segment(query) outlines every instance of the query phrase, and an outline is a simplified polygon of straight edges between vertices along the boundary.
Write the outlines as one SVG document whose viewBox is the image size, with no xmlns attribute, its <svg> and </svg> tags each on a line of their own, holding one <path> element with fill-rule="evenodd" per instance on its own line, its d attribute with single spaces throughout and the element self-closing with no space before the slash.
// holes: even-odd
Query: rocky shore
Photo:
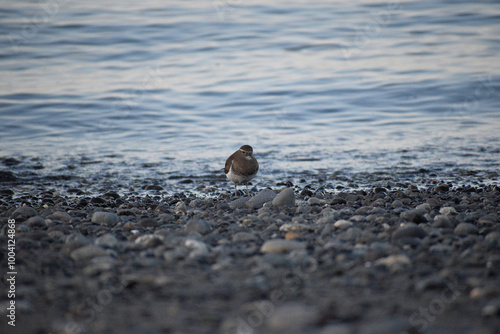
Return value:
<svg viewBox="0 0 500 334">
<path fill-rule="evenodd" d="M 390 333 L 498 333 L 500 328 L 500 189 L 496 184 L 474 180 L 458 185 L 438 182 L 416 183 L 395 180 L 370 187 L 329 186 L 319 179 L 277 182 L 268 187 L 253 186 L 251 198 L 232 196 L 230 185 L 221 190 L 208 182 L 183 182 L 198 192 L 167 193 L 161 186 L 142 184 L 149 194 L 137 194 L 102 183 L 90 193 L 82 181 L 76 185 L 65 178 L 44 180 L 52 185 L 37 188 L 19 181 L 13 173 L 3 172 L 0 185 L 0 258 L 4 269 L 8 259 L 9 221 L 15 220 L 15 283 L 16 327 L 8 325 L 7 273 L 3 269 L 0 333 L 317 333 L 321 334 Z"/>
</svg>

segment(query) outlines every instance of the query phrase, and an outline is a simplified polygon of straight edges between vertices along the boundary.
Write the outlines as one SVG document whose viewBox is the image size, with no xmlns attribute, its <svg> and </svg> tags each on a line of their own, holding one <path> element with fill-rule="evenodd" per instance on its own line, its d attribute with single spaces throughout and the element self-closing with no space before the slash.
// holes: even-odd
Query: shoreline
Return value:
<svg viewBox="0 0 500 334">
<path fill-rule="evenodd" d="M 163 188 L 150 185 L 150 195 L 132 191 L 127 195 L 108 188 L 97 197 L 81 188 L 66 187 L 67 179 L 45 180 L 52 183 L 51 189 L 23 189 L 20 184 L 5 182 L 0 183 L 2 202 L 2 244 L 7 245 L 6 227 L 10 218 L 16 221 L 16 328 L 26 332 L 116 333 L 130 331 L 148 333 L 173 332 L 218 333 L 279 333 L 283 331 L 301 333 L 403 333 L 471 331 L 494 334 L 500 327 L 500 290 L 497 279 L 500 275 L 500 188 L 495 185 L 454 187 L 444 183 L 428 184 L 427 188 L 404 181 L 366 189 L 325 187 L 328 182 L 277 183 L 273 190 L 253 188 L 250 202 L 230 196 L 231 186 L 219 191 L 219 197 L 184 194 L 164 195 Z M 283 188 L 291 189 L 281 205 L 272 204 Z M 0 301 L 4 313 L 8 300 L 3 294 Z M 219 186 L 218 179 L 198 190 Z M 5 318 L 0 327 L 4 332 L 9 327 Z M 9 199 L 17 205 L 7 207 Z M 2 249 L 3 258 L 6 262 L 6 249 Z M 144 180 L 144 191 L 150 181 Z M 185 184 L 198 187 L 194 181 Z"/>
</svg>

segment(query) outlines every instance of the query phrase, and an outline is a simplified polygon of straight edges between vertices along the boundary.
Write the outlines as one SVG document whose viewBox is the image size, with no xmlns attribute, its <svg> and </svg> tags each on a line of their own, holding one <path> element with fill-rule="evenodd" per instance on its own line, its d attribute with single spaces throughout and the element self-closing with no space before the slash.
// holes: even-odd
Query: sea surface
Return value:
<svg viewBox="0 0 500 334">
<path fill-rule="evenodd" d="M 448 175 L 461 171 L 495 173 L 500 168 L 500 3 L 496 1 L 321 1 L 317 0 L 265 1 L 236 0 L 146 1 L 70 0 L 10 1 L 0 0 L 0 157 L 16 163 L 5 163 L 0 169 L 22 170 L 23 166 L 37 166 L 33 172 L 41 175 L 76 168 L 80 176 L 107 171 L 110 178 L 147 177 L 166 180 L 186 175 L 220 175 L 226 158 L 243 144 L 252 145 L 261 167 L 259 177 L 262 182 L 313 171 L 327 173 L 389 173 L 402 170 L 433 171 L 435 176 Z"/>
</svg>

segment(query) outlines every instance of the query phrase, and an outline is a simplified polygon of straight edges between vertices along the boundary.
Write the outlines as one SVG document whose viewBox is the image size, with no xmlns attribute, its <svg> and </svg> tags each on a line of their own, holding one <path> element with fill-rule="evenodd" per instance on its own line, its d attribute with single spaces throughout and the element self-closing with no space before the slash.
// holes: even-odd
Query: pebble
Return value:
<svg viewBox="0 0 500 334">
<path fill-rule="evenodd" d="M 207 222 L 203 220 L 198 220 L 192 219 L 186 224 L 184 230 L 188 233 L 196 232 L 201 234 L 204 235 L 208 233 L 213 229 L 211 225 Z"/>
<path fill-rule="evenodd" d="M 270 329 L 282 333 L 295 333 L 300 332 L 302 328 L 315 323 L 319 318 L 319 312 L 316 307 L 297 302 L 289 302 L 276 308 L 271 314 L 267 324 Z M 270 304 L 269 308 L 274 308 L 274 305 Z"/>
<path fill-rule="evenodd" d="M 114 235 L 110 233 L 106 233 L 95 240 L 95 245 L 100 246 L 104 248 L 108 248 L 115 249 L 118 247 L 119 242 L 117 238 Z"/>
<path fill-rule="evenodd" d="M 272 202 L 273 206 L 277 207 L 284 206 L 295 206 L 295 194 L 292 188 L 285 188 L 274 198 Z"/>
<path fill-rule="evenodd" d="M 375 261 L 375 265 L 380 265 L 385 266 L 391 269 L 401 269 L 404 267 L 410 266 L 411 262 L 408 256 L 401 254 L 397 254 L 399 255 L 392 255 L 382 258 L 379 259 Z"/>
<path fill-rule="evenodd" d="M 470 223 L 461 223 L 457 225 L 454 230 L 454 233 L 458 235 L 462 235 L 477 234 L 478 232 L 478 230 L 476 226 Z"/>
<path fill-rule="evenodd" d="M 18 208 L 12 213 L 12 218 L 18 220 L 25 220 L 31 217 L 38 215 L 37 211 L 33 208 L 29 206 L 22 206 Z"/>
<path fill-rule="evenodd" d="M 42 228 L 48 226 L 48 225 L 44 218 L 41 216 L 36 215 L 36 216 L 31 217 L 26 221 L 26 225 L 32 228 Z"/>
<path fill-rule="evenodd" d="M 428 212 L 424 209 L 411 209 L 413 210 L 408 210 L 401 213 L 400 216 L 401 218 L 406 220 L 410 222 L 413 222 L 418 224 L 427 222 L 427 220 L 424 215 Z"/>
<path fill-rule="evenodd" d="M 279 231 L 294 232 L 300 232 L 308 230 L 311 228 L 309 225 L 297 223 L 288 223 L 281 225 Z"/>
<path fill-rule="evenodd" d="M 98 211 L 93 214 L 92 217 L 91 221 L 96 224 L 109 226 L 113 226 L 120 221 L 119 216 L 114 213 L 106 212 L 102 212 Z"/>
<path fill-rule="evenodd" d="M 61 211 L 55 211 L 52 215 L 57 218 L 64 222 L 69 223 L 71 221 L 71 217 L 68 213 Z"/>
<path fill-rule="evenodd" d="M 402 226 L 393 232 L 392 237 L 393 240 L 397 240 L 403 238 L 424 238 L 427 234 L 423 228 L 416 226 Z"/>
<path fill-rule="evenodd" d="M 249 199 L 245 204 L 246 207 L 252 209 L 256 209 L 261 208 L 264 204 L 265 203 L 273 201 L 273 199 L 277 196 L 275 192 L 267 188 L 260 191 L 254 196 Z"/>
<path fill-rule="evenodd" d="M 159 224 L 157 220 L 152 218 L 146 217 L 148 218 L 143 218 L 138 221 L 137 224 L 138 226 L 145 227 L 154 227 L 159 226 Z"/>
<path fill-rule="evenodd" d="M 352 226 L 353 224 L 352 222 L 344 219 L 339 219 L 341 220 L 338 220 L 332 225 L 339 229 L 344 230 L 345 230 Z"/>
<path fill-rule="evenodd" d="M 70 256 L 73 260 L 78 261 L 83 261 L 88 260 L 95 257 L 103 256 L 107 256 L 107 255 L 106 251 L 102 248 L 93 244 L 90 244 L 76 249 L 71 252 Z"/>
<path fill-rule="evenodd" d="M 249 197 L 241 197 L 228 203 L 229 207 L 234 210 L 234 209 L 243 208 L 246 206 L 246 202 L 251 198 Z"/>
<path fill-rule="evenodd" d="M 440 214 L 445 215 L 457 215 L 458 213 L 454 207 L 449 207 L 449 206 L 447 207 L 443 207 L 439 210 Z"/>
<path fill-rule="evenodd" d="M 266 241 L 261 247 L 260 250 L 263 253 L 285 253 L 290 252 L 296 250 L 305 249 L 306 246 L 305 243 L 291 240 L 276 239 Z"/>
<path fill-rule="evenodd" d="M 147 234 L 139 236 L 136 240 L 135 238 L 135 243 L 147 248 L 155 247 L 162 244 L 162 240 L 159 236 L 152 234 Z"/>
<path fill-rule="evenodd" d="M 207 244 L 199 240 L 193 239 L 187 239 L 185 242 L 185 246 L 190 250 L 189 257 L 191 258 L 202 257 L 208 255 L 209 251 Z"/>
</svg>

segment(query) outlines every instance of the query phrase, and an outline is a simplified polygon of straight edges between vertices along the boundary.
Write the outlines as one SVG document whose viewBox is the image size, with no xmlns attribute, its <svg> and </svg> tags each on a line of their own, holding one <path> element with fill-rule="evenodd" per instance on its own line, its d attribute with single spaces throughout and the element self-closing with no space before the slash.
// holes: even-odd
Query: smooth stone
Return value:
<svg viewBox="0 0 500 334">
<path fill-rule="evenodd" d="M 250 198 L 251 197 L 241 197 L 228 203 L 229 207 L 229 208 L 233 209 L 244 208 L 246 203 Z"/>
<path fill-rule="evenodd" d="M 29 206 L 22 206 L 18 208 L 12 213 L 12 217 L 15 219 L 25 219 L 38 215 L 37 211 L 33 208 Z"/>
<path fill-rule="evenodd" d="M 281 225 L 279 231 L 292 232 L 301 232 L 307 230 L 309 230 L 311 227 L 309 225 L 297 223 L 288 223 Z"/>
<path fill-rule="evenodd" d="M 68 213 L 61 211 L 55 211 L 52 215 L 57 218 L 64 222 L 69 223 L 71 221 L 71 217 Z"/>
<path fill-rule="evenodd" d="M 70 257 L 74 260 L 77 261 L 84 260 L 88 260 L 95 257 L 103 256 L 107 256 L 107 255 L 106 251 L 102 248 L 93 244 L 89 244 L 89 245 L 84 246 L 74 250 L 70 253 Z"/>
<path fill-rule="evenodd" d="M 107 233 L 97 238 L 94 242 L 95 244 L 104 248 L 109 248 L 116 249 L 119 243 L 118 239 L 112 234 L 111 233 Z"/>
<path fill-rule="evenodd" d="M 258 192 L 258 194 L 250 198 L 245 204 L 245 206 L 252 209 L 256 209 L 261 208 L 264 204 L 265 203 L 273 201 L 273 199 L 277 196 L 275 192 L 271 190 L 266 188 Z"/>
<path fill-rule="evenodd" d="M 439 212 L 443 215 L 457 215 L 458 213 L 454 207 L 442 207 Z"/>
<path fill-rule="evenodd" d="M 449 190 L 449 186 L 450 185 L 446 184 L 443 183 L 438 185 L 433 189 L 436 191 L 438 191 L 445 192 Z"/>
<path fill-rule="evenodd" d="M 485 241 L 490 244 L 500 246 L 500 232 L 496 231 L 492 231 L 485 236 Z"/>
<path fill-rule="evenodd" d="M 162 244 L 162 241 L 160 237 L 156 235 L 150 234 L 146 234 L 138 237 L 135 241 L 136 244 L 139 244 L 147 248 L 155 247 Z"/>
<path fill-rule="evenodd" d="M 308 204 L 312 206 L 317 205 L 321 205 L 321 200 L 315 197 L 311 197 L 307 202 Z"/>
<path fill-rule="evenodd" d="M 203 220 L 190 220 L 185 226 L 184 230 L 188 233 L 195 232 L 199 233 L 203 235 L 209 233 L 213 229 L 211 225 L 207 222 Z"/>
<path fill-rule="evenodd" d="M 386 266 L 388 268 L 399 268 L 412 265 L 411 264 L 411 262 L 407 255 L 399 254 L 397 255 L 392 255 L 376 260 L 374 264 L 377 266 L 378 265 Z"/>
<path fill-rule="evenodd" d="M 285 188 L 274 198 L 272 202 L 273 206 L 277 207 L 282 206 L 295 206 L 295 194 L 292 188 Z"/>
<path fill-rule="evenodd" d="M 38 227 L 44 227 L 48 226 L 47 222 L 45 220 L 42 216 L 37 215 L 37 216 L 30 217 L 26 222 L 26 225 L 33 228 Z"/>
<path fill-rule="evenodd" d="M 477 234 L 478 232 L 478 230 L 476 226 L 470 223 L 461 223 L 457 225 L 454 230 L 454 233 L 458 235 L 462 235 Z"/>
<path fill-rule="evenodd" d="M 89 264 L 83 269 L 84 274 L 88 275 L 86 276 L 91 276 L 96 275 L 100 273 L 109 271 L 113 269 L 117 264 L 117 260 L 110 256 L 99 256 L 91 259 Z"/>
<path fill-rule="evenodd" d="M 257 235 L 253 233 L 249 232 L 238 232 L 232 236 L 232 240 L 235 242 L 242 242 L 251 241 L 255 241 L 259 239 Z"/>
<path fill-rule="evenodd" d="M 144 218 L 140 219 L 137 223 L 138 226 L 145 227 L 157 227 L 159 224 L 155 219 L 151 218 L 147 217 L 149 218 Z"/>
<path fill-rule="evenodd" d="M 344 230 L 345 230 L 352 226 L 353 224 L 352 222 L 344 219 L 340 219 L 342 220 L 337 220 L 333 226 L 339 229 Z"/>
<path fill-rule="evenodd" d="M 400 227 L 392 233 L 392 239 L 395 240 L 403 238 L 423 238 L 428 234 L 423 229 L 417 226 L 404 226 Z"/>
<path fill-rule="evenodd" d="M 345 324 L 333 324 L 322 328 L 321 332 L 318 334 L 355 334 L 354 330 L 351 325 Z"/>
<path fill-rule="evenodd" d="M 112 226 L 119 222 L 120 219 L 119 216 L 114 213 L 97 211 L 99 212 L 94 213 L 91 220 L 92 222 L 93 223 L 101 225 Z"/>
<path fill-rule="evenodd" d="M 424 209 L 411 209 L 413 210 L 408 210 L 401 213 L 400 216 L 401 218 L 411 222 L 417 223 L 417 224 L 426 222 L 427 220 L 424 215 L 428 212 Z"/>
<path fill-rule="evenodd" d="M 269 318 L 267 323 L 268 327 L 275 331 L 278 331 L 282 333 L 291 332 L 295 332 L 309 325 L 316 323 L 319 318 L 319 312 L 316 307 L 307 305 L 299 302 L 289 302 L 276 308 Z M 270 303 L 269 307 L 275 307 L 269 302 Z"/>
<path fill-rule="evenodd" d="M 305 243 L 296 241 L 280 239 L 274 239 L 272 240 L 268 240 L 261 246 L 260 251 L 263 253 L 283 253 L 290 252 L 296 250 L 305 249 L 306 245 Z"/>
<path fill-rule="evenodd" d="M 424 203 L 419 205 L 414 209 L 419 210 L 426 210 L 424 211 L 429 212 L 431 211 L 431 207 L 428 203 Z"/>
<path fill-rule="evenodd" d="M 185 246 L 190 250 L 189 257 L 192 258 L 208 255 L 209 251 L 208 245 L 203 242 L 195 239 L 187 239 L 185 242 Z"/>
<path fill-rule="evenodd" d="M 434 217 L 434 221 L 432 224 L 433 227 L 440 228 L 452 228 L 455 226 L 454 219 L 453 217 L 444 215 L 438 215 Z"/>
<path fill-rule="evenodd" d="M 67 249 L 71 251 L 82 247 L 88 245 L 92 243 L 91 239 L 79 233 L 75 233 L 68 235 L 65 240 L 65 244 L 67 248 Z"/>
<path fill-rule="evenodd" d="M 331 224 L 335 221 L 335 217 L 334 215 L 330 215 L 328 216 L 324 216 L 320 218 L 316 221 L 317 224 L 322 225 Z"/>
</svg>

